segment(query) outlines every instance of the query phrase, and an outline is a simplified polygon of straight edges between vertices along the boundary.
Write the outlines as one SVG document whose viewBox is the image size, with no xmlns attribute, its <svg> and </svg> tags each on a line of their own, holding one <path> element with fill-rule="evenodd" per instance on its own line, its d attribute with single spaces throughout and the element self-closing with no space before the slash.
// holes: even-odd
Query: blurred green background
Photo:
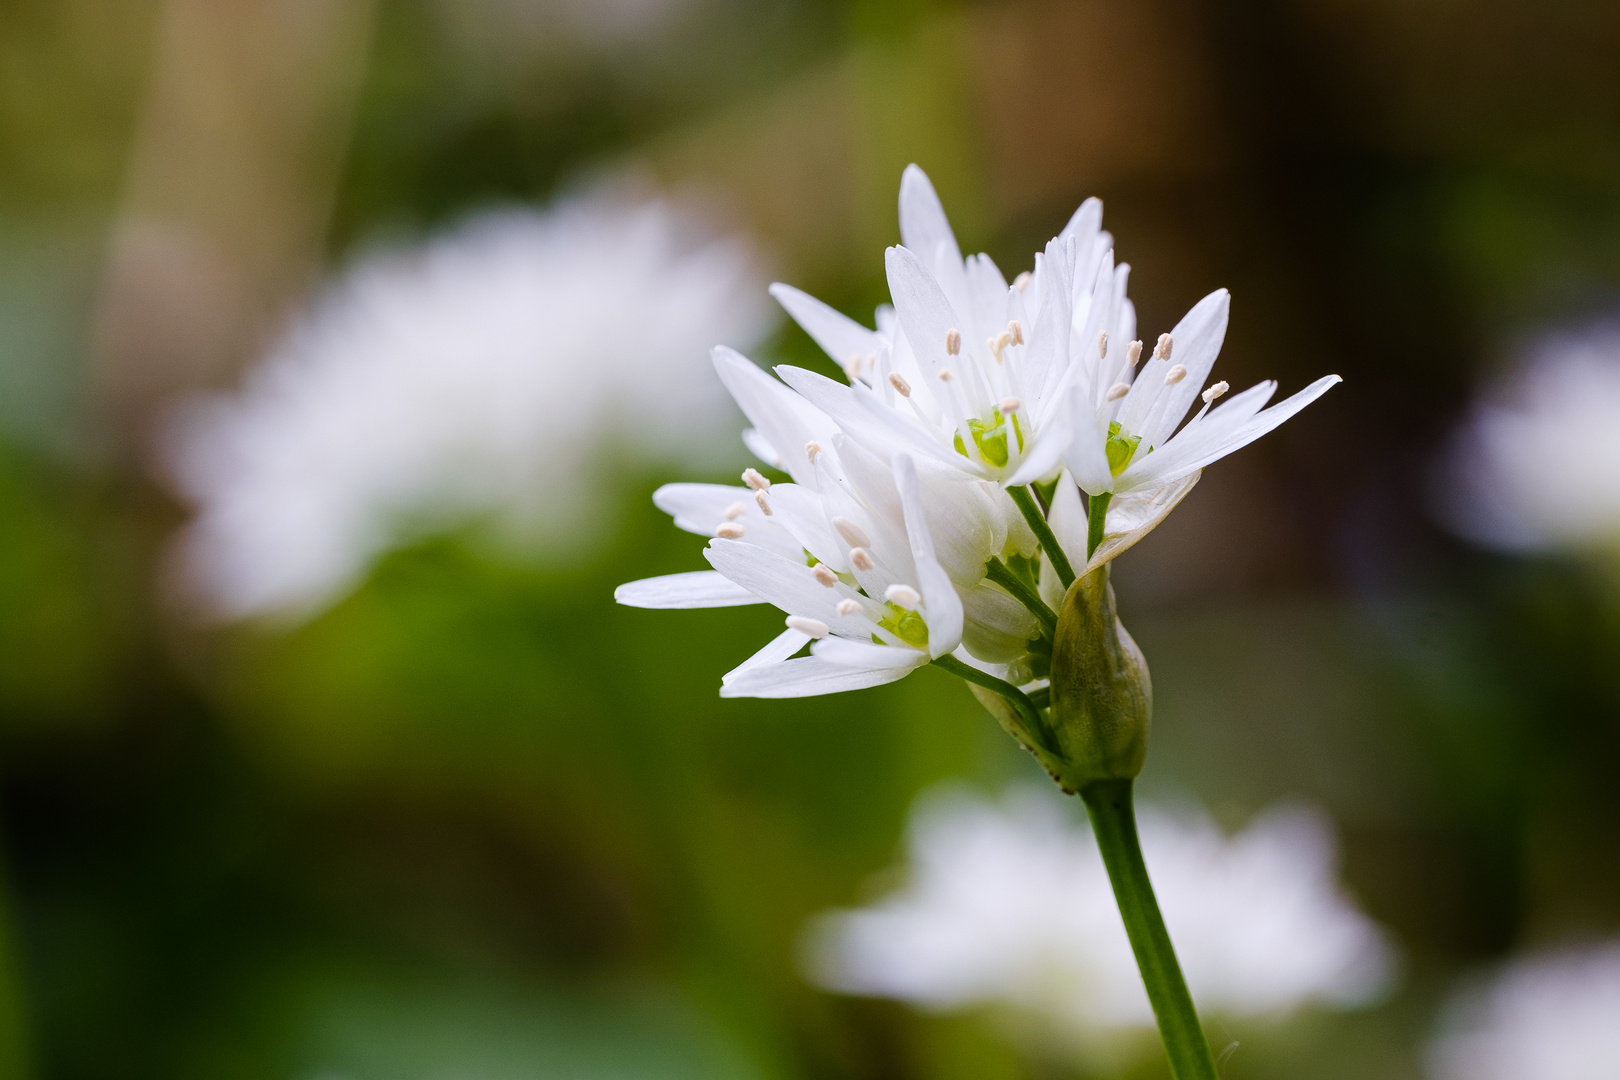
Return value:
<svg viewBox="0 0 1620 1080">
<path fill-rule="evenodd" d="M 1273 375 L 1290 391 L 1328 370 L 1347 382 L 1301 419 L 1212 470 L 1182 509 L 1118 568 L 1119 607 L 1151 661 L 1158 695 L 1148 792 L 1196 795 L 1229 827 L 1282 797 L 1322 804 L 1342 831 L 1345 885 L 1405 954 L 1402 990 L 1373 1010 L 1211 1033 L 1243 1044 L 1229 1077 L 1415 1077 L 1437 1005 L 1459 973 L 1534 942 L 1620 930 L 1620 599 L 1576 562 L 1481 555 L 1440 532 L 1423 507 L 1431 460 L 1471 392 L 1533 328 L 1608 310 L 1620 281 L 1620 8 L 1581 0 L 891 3 L 808 0 L 0 0 L 0 1077 L 500 1078 L 956 1080 L 1077 1075 L 1072 1064 L 1028 1056 L 981 1016 L 944 1017 L 816 992 L 797 974 L 796 935 L 813 912 L 853 901 L 899 855 L 906 808 L 931 783 L 963 776 L 992 790 L 1035 772 L 956 681 L 932 670 L 879 691 L 791 702 L 720 701 L 717 680 L 780 625 L 768 609 L 653 614 L 611 604 L 617 582 L 697 566 L 697 543 L 649 505 L 658 482 L 732 477 L 625 467 L 609 492 L 617 537 L 565 567 L 491 543 L 474 527 L 390 554 L 358 591 L 305 626 L 197 630 L 166 610 L 157 585 L 162 546 L 185 513 L 153 479 L 146 433 L 159 402 L 182 388 L 230 386 L 310 285 L 370 242 L 419 236 L 486 204 L 545 201 L 584 175 L 629 168 L 673 189 L 698 188 L 767 250 L 777 274 L 864 318 L 879 299 L 900 168 L 915 160 L 935 179 L 963 242 L 1015 271 L 1087 194 L 1103 197 L 1145 329 L 1155 333 L 1220 284 L 1236 297 L 1220 375 L 1239 386 Z M 811 360 L 809 339 L 784 328 L 758 358 Z M 208 239 L 208 257 L 166 256 L 156 227 Z"/>
</svg>

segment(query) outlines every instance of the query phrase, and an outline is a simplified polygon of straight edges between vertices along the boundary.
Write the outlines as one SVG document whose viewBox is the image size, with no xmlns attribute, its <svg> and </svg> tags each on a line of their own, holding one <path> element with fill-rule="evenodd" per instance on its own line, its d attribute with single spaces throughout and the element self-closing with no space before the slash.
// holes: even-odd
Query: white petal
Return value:
<svg viewBox="0 0 1620 1080">
<path fill-rule="evenodd" d="M 746 428 L 741 434 L 741 438 L 746 448 L 762 462 L 773 468 L 783 469 L 784 459 L 778 450 L 755 428 Z"/>
<path fill-rule="evenodd" d="M 795 484 L 776 484 L 770 490 L 768 496 L 774 512 L 773 519 L 804 549 L 839 573 L 845 573 L 849 569 L 845 555 L 845 546 L 840 544 L 829 524 L 821 497 L 814 492 Z"/>
<path fill-rule="evenodd" d="M 1221 288 L 1203 299 L 1188 312 L 1172 331 L 1171 365 L 1180 364 L 1187 369 L 1186 377 L 1180 382 L 1163 390 L 1167 399 L 1150 430 L 1140 432 L 1145 446 L 1163 446 L 1174 432 L 1192 404 L 1204 390 L 1206 382 L 1223 343 L 1230 313 L 1230 295 Z"/>
<path fill-rule="evenodd" d="M 975 344 L 962 316 L 955 308 L 942 287 L 914 252 L 904 247 L 892 247 L 886 250 L 887 278 L 900 323 L 922 370 L 929 378 L 937 378 L 942 369 L 972 361 L 967 357 L 953 358 L 947 352 L 946 339 L 949 329 L 964 331 L 962 345 L 963 350 L 971 350 Z"/>
<path fill-rule="evenodd" d="M 781 663 L 794 655 L 810 640 L 809 636 L 797 630 L 788 628 L 779 635 L 722 678 L 722 686 L 727 685 L 743 674 L 758 668 Z"/>
<path fill-rule="evenodd" d="M 889 667 L 864 669 L 835 664 L 816 656 L 788 659 L 778 664 L 765 666 L 740 674 L 728 684 L 723 684 L 720 693 L 722 697 L 788 698 L 836 693 L 862 689 L 895 681 L 910 673 L 914 669 Z"/>
<path fill-rule="evenodd" d="M 854 594 L 845 587 L 828 588 L 817 581 L 811 568 L 760 548 L 739 541 L 713 540 L 703 553 L 711 564 L 728 578 L 761 599 L 791 614 L 821 621 L 836 633 L 864 639 L 870 636 L 873 624 L 862 615 L 840 615 L 837 609 L 837 602 Z"/>
<path fill-rule="evenodd" d="M 769 292 L 789 314 L 840 367 L 846 365 L 852 355 L 866 356 L 877 352 L 883 344 L 877 334 L 813 297 L 789 285 L 778 283 L 770 285 Z"/>
<path fill-rule="evenodd" d="M 722 381 L 744 413 L 771 446 L 783 454 L 781 467 L 797 482 L 815 488 L 814 473 L 803 450 L 808 442 L 829 440 L 836 426 L 809 403 L 742 355 L 728 348 L 716 347 L 712 353 L 714 365 Z"/>
<path fill-rule="evenodd" d="M 929 662 L 929 656 L 921 650 L 829 637 L 816 642 L 812 647 L 812 654 L 839 666 L 872 670 L 899 668 L 909 671 Z"/>
<path fill-rule="evenodd" d="M 960 249 L 938 196 L 923 170 L 913 164 L 904 169 L 899 198 L 899 223 L 903 245 L 931 262 L 940 251 L 960 267 L 963 261 Z"/>
<path fill-rule="evenodd" d="M 896 484 L 899 490 L 909 539 L 918 577 L 917 583 L 923 596 L 930 639 L 929 643 L 930 655 L 937 657 L 953 651 L 961 640 L 963 617 L 962 604 L 946 573 L 937 560 L 919 493 L 915 464 L 908 455 L 897 455 L 894 462 Z"/>
<path fill-rule="evenodd" d="M 1201 475 L 1198 471 L 1163 486 L 1117 495 L 1110 505 L 1107 522 L 1108 529 L 1121 528 L 1117 533 L 1105 531 L 1105 536 L 1082 573 L 1087 573 L 1110 561 L 1142 539 L 1160 523 L 1191 490 Z"/>
<path fill-rule="evenodd" d="M 617 603 L 632 607 L 662 609 L 706 608 L 763 603 L 762 599 L 716 571 L 694 571 L 635 581 L 618 586 L 613 595 Z"/>
<path fill-rule="evenodd" d="M 785 382 L 821 411 L 832 418 L 847 436 L 884 460 L 897 451 L 903 449 L 949 463 L 955 458 L 965 468 L 969 467 L 968 460 L 943 447 L 918 425 L 897 411 L 887 408 L 868 388 L 842 384 L 804 369 L 782 364 L 776 370 Z"/>
</svg>

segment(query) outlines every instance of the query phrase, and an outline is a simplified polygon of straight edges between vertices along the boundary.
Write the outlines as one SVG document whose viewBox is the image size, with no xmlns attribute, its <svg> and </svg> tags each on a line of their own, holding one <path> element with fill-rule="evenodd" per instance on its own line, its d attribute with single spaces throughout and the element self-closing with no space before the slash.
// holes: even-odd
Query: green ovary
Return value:
<svg viewBox="0 0 1620 1080">
<path fill-rule="evenodd" d="M 889 601 L 886 605 L 888 613 L 878 624 L 883 628 L 888 630 L 907 644 L 919 649 L 927 648 L 929 638 L 928 628 L 922 616 L 916 611 L 902 608 Z"/>
<path fill-rule="evenodd" d="M 1123 436 L 1121 425 L 1115 420 L 1109 424 L 1109 433 L 1105 449 L 1107 459 L 1112 475 L 1118 477 L 1130 463 L 1141 441 L 1141 437 L 1136 435 Z"/>
<path fill-rule="evenodd" d="M 992 411 L 990 423 L 975 418 L 968 421 L 969 432 L 983 460 L 998 468 L 1005 467 L 1009 459 L 1008 446 L 1008 427 L 1012 430 L 1020 453 L 1024 447 L 1024 439 L 1016 414 L 1010 416 L 1010 425 L 998 409 Z M 959 431 L 954 438 L 955 449 L 965 457 L 969 456 Z"/>
</svg>

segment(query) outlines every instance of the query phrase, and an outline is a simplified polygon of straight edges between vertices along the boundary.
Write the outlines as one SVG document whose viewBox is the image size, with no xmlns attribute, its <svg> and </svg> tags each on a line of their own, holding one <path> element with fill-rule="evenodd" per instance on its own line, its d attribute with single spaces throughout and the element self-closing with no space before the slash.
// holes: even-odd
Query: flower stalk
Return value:
<svg viewBox="0 0 1620 1080">
<path fill-rule="evenodd" d="M 1218 1073 L 1164 922 L 1144 863 L 1137 832 L 1130 779 L 1098 780 L 1081 788 L 1079 793 L 1087 808 L 1100 853 L 1104 861 L 1175 1080 L 1216 1080 Z"/>
</svg>

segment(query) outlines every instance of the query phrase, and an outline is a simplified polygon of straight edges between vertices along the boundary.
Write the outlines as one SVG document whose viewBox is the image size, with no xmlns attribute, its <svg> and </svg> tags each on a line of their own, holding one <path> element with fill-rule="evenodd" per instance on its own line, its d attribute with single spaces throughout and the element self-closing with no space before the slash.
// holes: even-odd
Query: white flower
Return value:
<svg viewBox="0 0 1620 1080">
<path fill-rule="evenodd" d="M 1464 990 L 1450 1005 L 1440 1033 L 1429 1049 L 1429 1075 L 1436 1080 L 1611 1080 L 1620 1075 L 1620 940 L 1593 948 L 1551 952 L 1525 957 L 1506 966 L 1490 982 Z"/>
<path fill-rule="evenodd" d="M 807 970 L 817 983 L 842 992 L 900 998 L 935 1010 L 992 1005 L 1042 1020 L 1054 1032 L 1073 1036 L 1152 1027 L 1153 1017 L 1091 831 L 1072 823 L 1055 794 L 1021 789 L 996 805 L 960 791 L 925 799 L 912 814 L 906 884 L 865 909 L 828 913 L 813 923 L 805 941 Z M 1310 1003 L 1339 1007 L 1362 1005 L 1390 987 L 1394 970 L 1392 951 L 1381 931 L 1354 908 L 1335 883 L 1336 849 L 1329 823 L 1317 812 L 1295 807 L 1269 810 L 1236 835 L 1227 838 L 1201 814 L 1146 810 L 1141 817 L 1142 841 L 1157 894 L 1194 998 L 1205 1009 L 1234 1016 L 1278 1016 Z"/>
<path fill-rule="evenodd" d="M 377 554 L 422 528 L 494 513 L 560 552 L 580 550 L 596 535 L 608 453 L 622 447 L 639 459 L 712 460 L 719 456 L 701 434 L 721 428 L 730 408 L 706 361 L 715 338 L 754 339 L 769 326 L 746 249 L 737 241 L 693 244 L 690 223 L 667 205 L 590 196 L 563 203 L 544 213 L 513 211 L 485 215 L 418 249 L 362 259 L 325 293 L 247 378 L 241 392 L 189 402 L 166 431 L 172 473 L 198 512 L 177 549 L 188 588 L 216 615 L 309 614 L 350 588 Z"/>
<path fill-rule="evenodd" d="M 798 368 L 779 368 L 783 378 L 835 420 L 850 437 L 881 457 L 901 449 L 1012 487 L 1054 477 L 1061 459 L 1088 495 L 1189 489 L 1199 470 L 1275 428 L 1341 380 L 1328 375 L 1275 407 L 1264 409 L 1277 384 L 1267 380 L 1212 409 L 1227 383 L 1203 388 L 1225 336 L 1229 299 L 1224 289 L 1205 297 L 1156 347 L 1145 364 L 1126 285 L 1130 267 L 1114 264 L 1111 236 L 1101 229 L 1101 203 L 1091 198 L 1011 286 L 985 254 L 964 260 L 936 194 L 920 168 L 909 166 L 899 193 L 902 247 L 888 249 L 886 268 L 896 316 L 881 311 L 873 332 L 788 286 L 773 286 L 773 294 L 851 377 L 847 387 Z M 1204 406 L 1185 426 L 1180 423 L 1200 395 Z"/>
<path fill-rule="evenodd" d="M 1533 346 L 1525 363 L 1498 386 L 1491 388 L 1476 406 L 1454 440 L 1434 493 L 1441 513 L 1460 534 L 1489 546 L 1511 550 L 1613 550 L 1620 546 L 1620 325 L 1604 324 L 1581 331 L 1547 336 Z"/>
</svg>

